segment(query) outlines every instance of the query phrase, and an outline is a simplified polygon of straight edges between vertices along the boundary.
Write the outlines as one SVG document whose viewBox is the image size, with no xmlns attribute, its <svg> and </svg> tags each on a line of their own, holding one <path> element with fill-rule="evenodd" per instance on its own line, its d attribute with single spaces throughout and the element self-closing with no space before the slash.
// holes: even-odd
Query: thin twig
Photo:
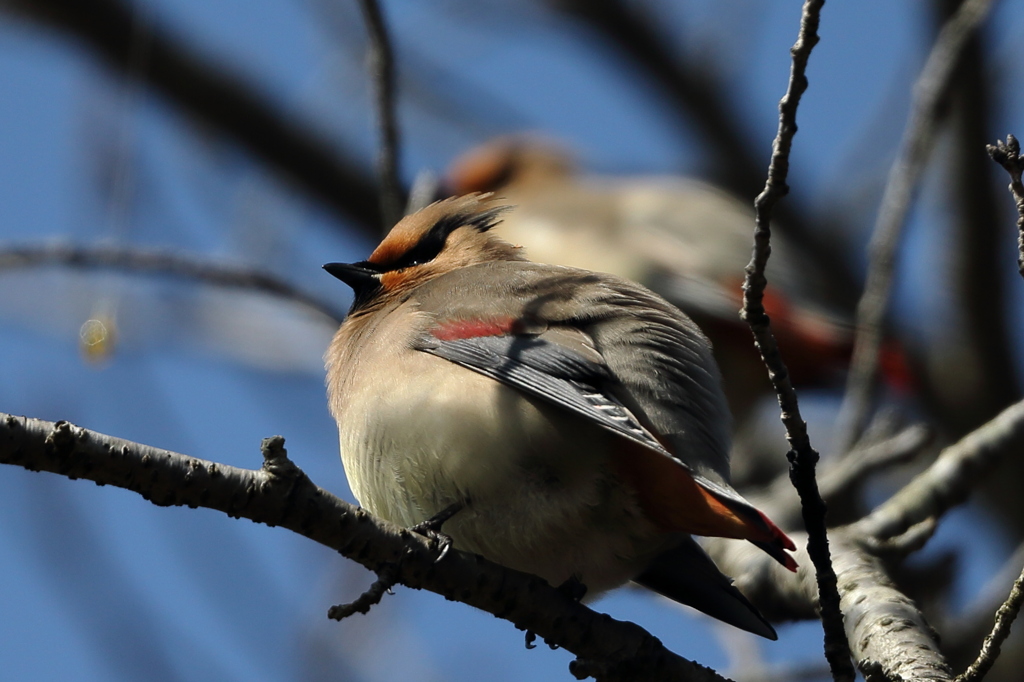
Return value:
<svg viewBox="0 0 1024 682">
<path fill-rule="evenodd" d="M 1020 156 L 1020 146 L 1018 141 L 1011 133 L 1005 142 L 999 141 L 994 145 L 987 145 L 986 150 L 992 159 L 1002 166 L 1010 176 L 1011 181 L 1008 188 L 1014 198 L 1018 216 L 1018 267 L 1020 274 L 1024 278 L 1024 184 L 1022 184 L 1022 172 L 1024 172 L 1024 160 Z"/>
<path fill-rule="evenodd" d="M 367 614 L 370 608 L 380 602 L 384 594 L 390 592 L 396 582 L 398 565 L 389 562 L 383 566 L 378 573 L 378 578 L 369 589 L 353 602 L 345 604 L 332 606 L 328 611 L 328 618 L 340 621 L 357 613 Z"/>
<path fill-rule="evenodd" d="M 360 6 L 368 29 L 369 41 L 368 66 L 374 90 L 378 130 L 380 136 L 378 156 L 379 198 L 384 232 L 388 231 L 402 218 L 404 205 L 398 175 L 399 136 L 395 108 L 395 73 L 392 47 L 378 0 L 360 0 Z"/>
<path fill-rule="evenodd" d="M 999 655 L 1001 647 L 1009 635 L 1012 624 L 1019 612 L 1024 599 L 1024 569 L 1014 583 L 1007 599 L 997 611 L 993 628 L 990 634 L 986 637 L 981 649 L 977 658 L 961 675 L 956 678 L 956 682 L 980 682 L 992 667 Z"/>
<path fill-rule="evenodd" d="M 837 451 L 850 449 L 864 431 L 872 409 L 884 325 L 895 273 L 895 261 L 906 220 L 937 132 L 940 107 L 965 46 L 987 15 L 993 0 L 966 0 L 941 30 L 915 86 L 913 101 L 898 155 L 891 167 L 869 248 L 870 257 L 865 286 L 857 310 L 857 332 L 841 417 Z"/>
<path fill-rule="evenodd" d="M 141 250 L 128 247 L 85 247 L 62 244 L 37 246 L 9 247 L 0 246 L 0 272 L 13 269 L 54 265 L 87 269 L 105 269 L 172 276 L 205 284 L 253 291 L 274 296 L 307 306 L 339 324 L 345 315 L 332 305 L 274 276 L 248 268 L 203 261 L 190 256 L 163 251 Z"/>
<path fill-rule="evenodd" d="M 826 507 L 819 494 L 814 472 L 819 454 L 812 448 L 787 369 L 782 359 L 763 304 L 763 298 L 767 281 L 764 274 L 770 251 L 770 223 L 773 206 L 789 191 L 786 182 L 792 141 L 797 129 L 796 114 L 800 99 L 807 86 L 806 67 L 811 51 L 818 40 L 817 29 L 824 0 L 806 0 L 803 6 L 799 36 L 792 50 L 792 67 L 787 91 L 779 105 L 779 128 L 773 144 L 773 151 L 765 187 L 755 201 L 756 221 L 752 258 L 746 269 L 742 317 L 749 325 L 778 397 L 789 443 L 790 478 L 800 495 L 804 522 L 808 532 L 808 552 L 815 568 L 824 634 L 825 654 L 835 680 L 853 680 L 855 676 L 842 618 L 836 575 L 831 562 L 825 521 Z"/>
</svg>

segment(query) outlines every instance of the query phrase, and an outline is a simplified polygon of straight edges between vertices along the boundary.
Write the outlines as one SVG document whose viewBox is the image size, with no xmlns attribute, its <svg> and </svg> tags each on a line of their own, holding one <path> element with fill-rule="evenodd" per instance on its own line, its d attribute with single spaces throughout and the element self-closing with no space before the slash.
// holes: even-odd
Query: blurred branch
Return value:
<svg viewBox="0 0 1024 682">
<path fill-rule="evenodd" d="M 1018 269 L 1022 277 L 1024 277 L 1024 184 L 1022 184 L 1022 172 L 1024 172 L 1024 161 L 1020 156 L 1020 144 L 1013 135 L 1008 135 L 1006 142 L 999 141 L 994 145 L 987 145 L 986 150 L 993 160 L 1002 166 L 1010 176 L 1011 181 L 1008 188 L 1014 199 L 1018 217 L 1017 225 L 1018 229 Z"/>
<path fill-rule="evenodd" d="M 823 0 L 806 0 L 803 6 L 798 39 L 791 50 L 792 64 L 788 87 L 779 105 L 779 124 L 765 186 L 755 201 L 755 217 L 754 246 L 743 287 L 744 295 L 741 316 L 749 325 L 778 397 L 789 443 L 790 478 L 800 497 L 804 523 L 808 533 L 807 551 L 815 569 L 824 634 L 825 655 L 835 680 L 853 680 L 855 676 L 845 635 L 835 572 L 831 563 L 825 517 L 826 507 L 819 494 L 814 472 L 819 454 L 812 448 L 787 369 L 782 359 L 763 304 L 764 293 L 767 283 L 764 273 L 771 250 L 771 212 L 778 200 L 788 193 L 787 178 L 792 141 L 797 129 L 796 115 L 800 100 L 808 85 L 805 72 L 810 53 L 819 40 L 817 32 Z"/>
<path fill-rule="evenodd" d="M 940 517 L 950 508 L 964 501 L 984 476 L 1005 458 L 1024 449 L 1024 401 L 1004 410 L 999 416 L 943 451 L 933 464 L 868 516 L 853 524 L 831 530 L 830 539 L 850 647 L 861 669 L 867 673 L 880 671 L 886 679 L 951 681 L 953 677 L 932 630 L 917 607 L 893 585 L 880 559 L 867 549 L 910 545 L 899 540 L 922 529 L 934 529 Z M 795 575 L 773 565 L 769 558 L 758 556 L 756 548 L 714 539 L 705 542 L 705 547 L 722 570 L 737 577 L 736 584 L 769 619 L 808 617 L 817 605 L 817 589 L 814 577 L 803 561 L 804 549 L 795 557 L 802 566 Z M 770 501 L 757 500 L 760 507 L 773 516 Z M 800 547 L 804 537 L 794 534 L 794 539 Z"/>
<path fill-rule="evenodd" d="M 750 151 L 755 148 L 735 109 L 730 106 L 716 68 L 705 59 L 701 62 L 685 60 L 676 56 L 654 23 L 633 4 L 619 0 L 547 0 L 551 5 L 583 21 L 650 77 L 675 106 L 699 132 L 696 138 L 710 147 L 715 161 L 715 181 L 743 198 L 755 197 L 763 187 L 763 159 Z M 847 292 L 856 291 L 855 278 L 848 262 L 824 229 L 811 225 L 799 212 L 786 207 L 780 207 L 777 217 L 777 228 L 789 236 L 794 248 L 808 252 L 808 262 L 820 264 L 821 272 L 829 274 L 823 281 L 837 302 L 853 308 Z"/>
<path fill-rule="evenodd" d="M 933 434 L 930 428 L 922 424 L 914 424 L 883 440 L 856 448 L 833 465 L 824 470 L 820 478 L 820 489 L 823 499 L 828 500 L 848 495 L 851 489 L 857 488 L 873 473 L 908 461 L 917 455 L 931 442 Z"/>
<path fill-rule="evenodd" d="M 378 207 L 374 201 L 375 185 L 363 168 L 351 161 L 347 154 L 336 152 L 338 141 L 320 137 L 311 132 L 308 125 L 290 118 L 271 104 L 267 98 L 242 82 L 237 75 L 221 69 L 156 26 L 150 26 L 147 65 L 144 73 L 132 68 L 132 7 L 121 0 L 0 0 L 0 9 L 62 31 L 78 39 L 97 54 L 110 66 L 128 77 L 137 76 L 199 121 L 229 138 L 260 160 L 275 168 L 298 188 L 342 217 L 355 220 L 359 226 L 378 237 L 381 220 Z"/>
<path fill-rule="evenodd" d="M 508 569 L 470 554 L 452 550 L 438 561 L 435 546 L 426 538 L 376 518 L 319 488 L 288 457 L 281 436 L 263 440 L 264 463 L 260 470 L 246 470 L 194 458 L 82 429 L 65 422 L 54 423 L 0 413 L 0 463 L 113 485 L 138 493 L 158 506 L 204 507 L 271 526 L 282 526 L 332 549 L 377 573 L 394 564 L 398 582 L 416 589 L 427 589 L 452 600 L 480 608 L 544 638 L 549 644 L 564 648 L 579 657 L 569 667 L 577 674 L 598 674 L 604 680 L 634 679 L 698 682 L 725 682 L 716 672 L 670 653 L 661 643 L 638 626 L 598 614 L 534 576 Z"/>
<path fill-rule="evenodd" d="M 956 66 L 968 41 L 987 16 L 992 0 L 966 0 L 941 30 L 915 86 L 912 106 L 897 157 L 891 168 L 869 248 L 869 267 L 864 290 L 857 308 L 857 332 L 837 441 L 837 451 L 847 451 L 857 440 L 866 426 L 872 407 L 884 327 L 895 271 L 895 259 L 908 213 L 936 135 L 940 107 L 947 92 Z"/>
<path fill-rule="evenodd" d="M 933 435 L 929 428 L 921 424 L 914 424 L 874 444 L 859 446 L 845 455 L 827 460 L 817 475 L 820 495 L 828 507 L 830 516 L 834 519 L 836 507 L 853 506 L 846 503 L 873 474 L 890 469 L 896 465 L 905 463 L 917 456 L 931 442 Z M 795 525 L 801 511 L 795 504 L 792 508 L 779 506 L 772 516 L 775 521 L 783 526 Z M 781 500 L 792 485 L 787 479 L 778 476 L 764 492 L 762 496 L 775 500 Z"/>
<path fill-rule="evenodd" d="M 398 171 L 399 137 L 395 101 L 395 71 L 392 47 L 378 0 L 358 0 L 366 23 L 369 36 L 369 69 L 374 89 L 379 139 L 378 164 L 380 210 L 384 234 L 402 218 L 404 205 Z"/>
<path fill-rule="evenodd" d="M 1000 210 L 997 170 L 984 153 L 986 143 L 995 136 L 991 131 L 992 112 L 999 109 L 998 92 L 991 87 L 992 71 L 988 64 L 991 41 L 980 25 L 967 40 L 952 76 L 948 99 L 947 153 L 942 155 L 946 187 L 950 233 L 945 249 L 947 256 L 951 328 L 930 345 L 925 401 L 952 438 L 957 438 L 990 419 L 1007 405 L 1022 397 L 1017 372 L 1007 371 L 1016 361 L 1011 328 L 1013 317 L 1006 314 L 1008 280 L 1001 265 L 1005 262 L 1006 248 L 1004 215 Z M 1018 493 L 997 481 L 995 488 L 987 485 L 986 496 L 997 507 L 1022 501 Z M 932 0 L 939 19 L 946 22 L 966 0 Z M 1009 515 L 1019 517 L 1020 511 Z"/>
<path fill-rule="evenodd" d="M 1014 583 L 1007 599 L 997 611 L 993 628 L 991 634 L 987 636 L 976 661 L 969 666 L 962 675 L 958 676 L 956 682 L 976 682 L 982 680 L 994 664 L 1000 653 L 1000 648 L 1010 634 L 1010 629 L 1024 601 L 1024 569 Z"/>
<path fill-rule="evenodd" d="M 993 469 L 1008 452 L 1017 452 L 1024 448 L 1024 402 L 1018 402 L 1002 411 L 998 416 L 949 447 L 945 448 L 933 464 L 870 514 L 853 525 L 862 536 L 884 540 L 899 536 L 913 526 L 931 518 L 939 518 L 950 508 L 963 502 L 978 483 L 982 475 Z"/>
<path fill-rule="evenodd" d="M 204 284 L 247 290 L 278 297 L 307 307 L 320 313 L 337 324 L 346 316 L 333 306 L 273 276 L 252 269 L 198 260 L 192 257 L 163 251 L 146 251 L 125 247 L 83 247 L 60 244 L 38 246 L 12 247 L 0 246 L 0 272 L 13 269 L 46 266 L 61 266 L 86 269 L 106 269 L 149 274 L 166 275 Z"/>
</svg>

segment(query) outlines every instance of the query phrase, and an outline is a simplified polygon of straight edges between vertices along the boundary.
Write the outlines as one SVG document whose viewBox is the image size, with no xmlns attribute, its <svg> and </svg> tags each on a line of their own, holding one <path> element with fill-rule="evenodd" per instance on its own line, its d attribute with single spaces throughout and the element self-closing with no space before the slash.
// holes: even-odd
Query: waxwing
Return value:
<svg viewBox="0 0 1024 682">
<path fill-rule="evenodd" d="M 744 269 L 751 255 L 754 218 L 752 202 L 745 202 L 708 183 L 675 176 L 605 177 L 579 175 L 568 153 L 555 142 L 535 136 L 515 135 L 496 138 L 458 157 L 446 174 L 446 189 L 455 195 L 489 190 L 517 208 L 497 229 L 500 236 L 525 248 L 531 260 L 611 273 L 645 284 L 691 316 L 712 339 L 733 413 L 742 423 L 760 396 L 774 392 L 739 314 Z M 764 301 L 793 381 L 798 385 L 837 385 L 852 352 L 853 326 L 849 316 L 838 312 L 822 296 L 824 274 L 776 232 L 772 237 L 771 284 Z M 901 385 L 908 380 L 902 354 L 888 346 L 883 358 L 891 384 Z"/>
<path fill-rule="evenodd" d="M 327 264 L 324 269 L 354 288 L 355 302 L 326 354 L 329 407 L 339 426 L 341 455 L 353 494 L 370 512 L 408 528 L 457 508 L 442 530 L 458 548 L 539 576 L 556 586 L 578 580 L 592 596 L 631 580 L 738 627 L 774 639 L 776 633 L 692 539 L 691 534 L 750 540 L 792 571 L 791 540 L 729 485 L 730 417 L 708 340 L 686 315 L 646 288 L 615 276 L 527 261 L 520 250 L 490 232 L 506 211 L 483 194 L 436 202 L 399 222 L 365 262 Z"/>
</svg>

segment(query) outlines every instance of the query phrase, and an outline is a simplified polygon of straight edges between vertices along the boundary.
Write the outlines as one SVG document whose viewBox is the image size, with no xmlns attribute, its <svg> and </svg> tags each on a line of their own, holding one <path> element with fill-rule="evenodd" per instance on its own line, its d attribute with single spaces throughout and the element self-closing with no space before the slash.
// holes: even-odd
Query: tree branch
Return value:
<svg viewBox="0 0 1024 682">
<path fill-rule="evenodd" d="M 378 0 L 359 0 L 369 36 L 369 69 L 374 89 L 378 131 L 380 137 L 378 154 L 379 198 L 383 229 L 385 233 L 399 221 L 403 214 L 404 202 L 400 185 L 398 169 L 399 137 L 395 106 L 395 73 L 392 47 Z"/>
<path fill-rule="evenodd" d="M 38 246 L 6 247 L 0 244 L 0 272 L 13 269 L 54 265 L 87 269 L 105 269 L 170 276 L 210 285 L 248 290 L 281 298 L 315 310 L 338 324 L 345 315 L 332 305 L 274 276 L 245 267 L 232 266 L 165 251 L 143 250 L 127 247 L 86 247 L 63 244 L 50 244 Z"/>
<path fill-rule="evenodd" d="M 1016 209 L 1018 213 L 1018 271 L 1024 278 L 1024 183 L 1022 183 L 1022 172 L 1024 172 L 1024 160 L 1020 156 L 1020 144 L 1013 135 L 1008 135 L 1006 142 L 999 141 L 994 145 L 987 145 L 986 150 L 992 159 L 1002 166 L 1010 176 L 1011 181 L 1008 188 L 1015 201 Z"/>
<path fill-rule="evenodd" d="M 398 582 L 414 589 L 428 589 L 449 599 L 474 606 L 543 637 L 550 644 L 564 648 L 578 657 L 570 669 L 597 674 L 601 680 L 684 680 L 688 682 L 726 682 L 718 673 L 676 655 L 640 627 L 596 613 L 538 578 L 494 564 L 478 556 L 451 550 L 438 562 L 436 549 L 426 538 L 376 518 L 317 487 L 288 457 L 280 436 L 263 440 L 264 465 L 258 470 L 246 470 L 194 458 L 82 429 L 65 422 L 54 423 L 0 413 L 0 463 L 17 465 L 33 471 L 48 471 L 73 479 L 82 478 L 131 490 L 160 506 L 204 507 L 272 526 L 281 526 L 330 548 L 374 571 L 391 570 Z"/>
<path fill-rule="evenodd" d="M 978 682 L 983 679 L 997 659 L 1002 645 L 1010 634 L 1010 629 L 1024 602 L 1024 569 L 1014 583 L 1007 599 L 997 611 L 992 632 L 986 638 L 977 659 L 961 675 L 957 677 L 956 682 Z"/>
<path fill-rule="evenodd" d="M 913 101 L 898 155 L 891 168 L 869 248 L 869 263 L 865 286 L 857 310 L 857 331 L 840 424 L 837 450 L 841 452 L 850 448 L 863 432 L 871 413 L 885 320 L 895 272 L 895 260 L 904 225 L 937 131 L 939 109 L 965 45 L 987 16 L 992 0 L 966 0 L 941 30 L 915 86 Z"/>
<path fill-rule="evenodd" d="M 930 519 L 938 519 L 950 508 L 964 502 L 983 474 L 993 469 L 1006 453 L 1024 448 L 1024 400 L 1010 406 L 993 419 L 944 450 L 932 465 L 870 514 L 853 525 L 862 536 L 886 540 L 901 535 L 913 526 Z"/>
<path fill-rule="evenodd" d="M 818 41 L 817 30 L 823 0 L 806 0 L 803 6 L 799 36 L 792 50 L 792 67 L 787 91 L 779 105 L 779 125 L 765 187 L 755 202 L 755 219 L 754 246 L 743 287 L 744 295 L 741 316 L 750 326 L 757 347 L 779 399 L 781 414 L 789 444 L 790 478 L 801 499 L 803 520 L 808 532 L 808 553 L 815 569 L 825 644 L 825 654 L 835 680 L 853 680 L 855 675 L 850 660 L 850 651 L 844 632 L 835 572 L 831 563 L 826 526 L 826 507 L 819 494 L 815 474 L 818 453 L 812 448 L 799 408 L 798 400 L 763 306 L 763 297 L 767 282 L 764 274 L 770 252 L 770 223 L 773 206 L 789 191 L 786 182 L 792 141 L 797 129 L 796 114 L 800 99 L 807 87 L 806 66 L 811 50 Z"/>
<path fill-rule="evenodd" d="M 347 155 L 331 152 L 339 147 L 338 141 L 315 136 L 305 124 L 287 117 L 253 89 L 243 84 L 236 74 L 219 69 L 157 27 L 151 25 L 145 73 L 132 73 L 132 9 L 121 0 L 0 0 L 0 8 L 62 31 L 80 40 L 113 68 L 128 77 L 139 76 L 187 113 L 224 135 L 279 172 L 304 192 L 342 217 L 352 219 L 375 236 L 379 235 L 380 213 L 375 200 L 375 184 L 361 167 L 351 162 Z"/>
<path fill-rule="evenodd" d="M 844 456 L 827 460 L 817 473 L 819 492 L 834 519 L 836 506 L 850 506 L 847 515 L 854 510 L 848 501 L 873 474 L 891 469 L 895 465 L 907 462 L 917 456 L 932 440 L 932 431 L 923 425 L 916 424 L 907 427 L 887 438 L 852 450 Z M 800 515 L 799 505 L 778 504 L 792 488 L 791 482 L 780 476 L 770 483 L 760 497 L 770 500 L 775 508 L 771 517 L 784 528 L 796 524 Z M 859 518 L 862 513 L 858 513 L 852 518 Z"/>
<path fill-rule="evenodd" d="M 937 638 L 918 608 L 892 584 L 880 559 L 869 552 L 909 546 L 901 541 L 912 534 L 934 528 L 941 516 L 950 508 L 964 501 L 985 475 L 996 467 L 1004 458 L 1024 448 L 1024 401 L 1005 409 L 999 416 L 943 451 L 934 463 L 870 515 L 851 525 L 831 530 L 830 537 L 842 609 L 846 618 L 846 635 L 859 668 L 869 674 L 879 673 L 886 679 L 951 681 L 954 677 L 938 646 Z M 795 575 L 778 568 L 768 557 L 760 557 L 754 547 L 713 539 L 704 544 L 713 558 L 726 574 L 736 575 L 738 586 L 769 619 L 809 617 L 817 606 L 816 580 L 805 563 L 804 550 L 795 557 L 803 565 Z M 770 501 L 756 500 L 760 507 L 771 514 Z M 794 534 L 794 539 L 800 546 L 804 538 Z"/>
</svg>

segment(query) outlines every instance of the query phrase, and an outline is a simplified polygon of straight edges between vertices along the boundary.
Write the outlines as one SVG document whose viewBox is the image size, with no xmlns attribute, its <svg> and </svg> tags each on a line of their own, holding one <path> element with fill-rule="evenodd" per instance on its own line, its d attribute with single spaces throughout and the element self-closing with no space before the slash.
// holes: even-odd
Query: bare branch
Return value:
<svg viewBox="0 0 1024 682">
<path fill-rule="evenodd" d="M 942 29 L 914 88 L 914 97 L 899 153 L 891 168 L 869 248 L 870 258 L 865 286 L 857 310 L 857 333 L 842 414 L 837 450 L 844 451 L 850 448 L 864 430 L 871 412 L 884 327 L 895 270 L 895 259 L 908 213 L 936 135 L 939 109 L 965 45 L 987 16 L 992 0 L 966 0 Z"/>
<path fill-rule="evenodd" d="M 65 244 L 50 244 L 39 246 L 5 247 L 0 244 L 0 272 L 13 269 L 53 265 L 87 269 L 105 269 L 171 276 L 205 284 L 253 291 L 274 296 L 300 304 L 320 313 L 338 324 L 345 315 L 332 305 L 272 275 L 246 268 L 210 261 L 202 261 L 190 256 L 163 251 L 141 250 L 129 247 L 84 247 Z"/>
<path fill-rule="evenodd" d="M 246 470 L 194 458 L 82 429 L 65 422 L 54 423 L 0 413 L 0 463 L 113 485 L 136 492 L 159 506 L 205 507 L 264 524 L 286 528 L 330 548 L 376 572 L 394 570 L 397 582 L 416 589 L 425 589 L 494 614 L 577 655 L 577 665 L 606 673 L 598 679 L 666 680 L 702 682 L 726 682 L 717 673 L 666 650 L 660 642 L 638 626 L 598 614 L 537 578 L 453 549 L 437 562 L 437 551 L 429 539 L 376 518 L 316 486 L 287 456 L 281 437 L 264 440 L 264 464 L 260 470 Z"/>
<path fill-rule="evenodd" d="M 369 589 L 353 602 L 331 607 L 328 611 L 328 618 L 339 621 L 358 613 L 367 614 L 370 608 L 380 602 L 384 594 L 390 592 L 395 583 L 395 577 L 398 568 L 396 564 L 387 564 L 378 571 L 378 580 L 373 583 Z"/>
<path fill-rule="evenodd" d="M 213 66 L 206 59 L 178 42 L 158 26 L 149 25 L 147 64 L 144 74 L 132 69 L 132 9 L 121 0 L 0 0 L 0 8 L 61 30 L 82 41 L 112 67 L 127 76 L 139 76 L 190 115 L 231 139 L 259 159 L 277 169 L 303 191 L 342 217 L 354 219 L 374 235 L 379 234 L 380 214 L 374 199 L 375 187 L 363 168 L 351 162 L 348 154 L 336 152 L 340 142 L 312 134 L 308 125 L 287 117 L 235 75 Z"/>
<path fill-rule="evenodd" d="M 936 635 L 916 605 L 894 585 L 882 560 L 864 549 L 858 536 L 847 528 L 832 529 L 829 539 L 845 623 L 844 635 L 860 670 L 881 671 L 887 680 L 926 680 L 934 682 L 952 682 L 953 674 L 941 653 Z M 714 539 L 705 543 L 705 548 L 723 571 L 736 577 L 736 585 L 768 619 L 813 618 L 818 607 L 818 585 L 806 551 L 802 549 L 794 556 L 801 566 L 796 575 L 775 567 L 758 557 L 756 548 Z M 807 538 L 805 533 L 791 533 L 798 547 L 804 548 Z"/>
<path fill-rule="evenodd" d="M 871 475 L 909 461 L 919 454 L 932 440 L 932 431 L 921 423 L 907 427 L 891 436 L 875 443 L 856 448 L 843 457 L 828 460 L 817 475 L 820 495 L 827 505 L 831 514 L 836 502 L 841 503 L 852 495 Z M 792 485 L 787 479 L 780 477 L 772 482 L 761 496 L 776 501 L 772 517 L 783 526 L 795 524 L 800 512 L 798 506 L 777 505 Z"/>
<path fill-rule="evenodd" d="M 991 634 L 987 636 L 976 661 L 972 664 L 957 678 L 956 682 L 978 682 L 983 679 L 999 656 L 1001 646 L 1010 634 L 1010 629 L 1024 602 L 1024 569 L 1014 583 L 1007 599 L 996 613 L 995 622 Z"/>
<path fill-rule="evenodd" d="M 993 160 L 1002 166 L 1010 176 L 1011 181 L 1008 187 L 1015 201 L 1015 205 L 1018 213 L 1018 267 L 1020 274 L 1024 278 L 1024 184 L 1022 184 L 1022 172 L 1024 172 L 1024 160 L 1020 156 L 1020 144 L 1013 135 L 1008 135 L 1006 142 L 999 141 L 994 145 L 987 145 L 986 150 Z"/>
<path fill-rule="evenodd" d="M 956 443 L 944 449 L 932 465 L 870 514 L 853 525 L 861 535 L 883 540 L 899 536 L 915 525 L 927 519 L 940 517 L 950 508 L 963 502 L 975 487 L 982 475 L 991 470 L 1006 454 L 1024 448 L 1024 400 L 1007 408 L 996 417 Z"/>
<path fill-rule="evenodd" d="M 922 424 L 914 424 L 881 441 L 865 445 L 852 451 L 835 464 L 822 472 L 819 482 L 821 494 L 826 501 L 846 495 L 850 490 L 858 487 L 867 477 L 876 472 L 911 460 L 923 450 L 931 441 L 933 435 L 931 429 Z"/>
<path fill-rule="evenodd" d="M 779 128 L 773 144 L 773 151 L 765 187 L 755 202 L 755 219 L 754 246 L 743 287 L 744 295 L 741 316 L 749 325 L 778 397 L 789 444 L 790 478 L 801 499 L 803 520 L 808 532 L 808 553 L 815 569 L 825 641 L 825 654 L 835 680 L 853 680 L 855 675 L 850 660 L 850 653 L 844 630 L 835 573 L 830 559 L 825 517 L 826 507 L 819 494 L 815 474 L 818 453 L 812 448 L 799 408 L 798 400 L 763 306 L 763 299 L 767 281 L 764 274 L 770 252 L 770 223 L 773 206 L 789 191 L 786 182 L 792 141 L 797 129 L 796 114 L 800 99 L 807 86 L 805 71 L 810 52 L 818 41 L 817 30 L 823 0 L 806 0 L 803 7 L 799 36 L 792 50 L 792 67 L 787 91 L 779 105 Z"/>
<path fill-rule="evenodd" d="M 383 229 L 386 234 L 403 216 L 403 201 L 398 172 L 399 136 L 395 103 L 395 71 L 392 47 L 378 0 L 358 0 L 369 33 L 369 69 L 374 89 L 378 131 L 380 136 L 378 157 L 379 197 Z"/>
<path fill-rule="evenodd" d="M 892 547 L 885 542 L 908 543 L 908 532 L 915 542 L 921 542 L 949 508 L 964 501 L 986 473 L 992 470 L 1003 458 L 1024 448 L 1024 401 L 1005 409 L 999 416 L 943 451 L 934 463 L 870 515 L 854 524 L 831 530 L 830 539 L 841 604 L 846 620 L 846 635 L 859 668 L 881 674 L 887 679 L 952 681 L 953 675 L 939 649 L 936 636 L 916 606 L 892 584 L 881 562 L 867 548 Z M 776 568 L 768 557 L 760 557 L 755 548 L 713 539 L 705 545 L 714 560 L 725 572 L 737 576 L 737 585 L 769 619 L 809 617 L 818 604 L 816 580 L 804 563 L 795 575 Z M 797 562 L 805 562 L 805 551 L 797 555 Z M 793 534 L 799 547 L 804 539 Z"/>
</svg>

